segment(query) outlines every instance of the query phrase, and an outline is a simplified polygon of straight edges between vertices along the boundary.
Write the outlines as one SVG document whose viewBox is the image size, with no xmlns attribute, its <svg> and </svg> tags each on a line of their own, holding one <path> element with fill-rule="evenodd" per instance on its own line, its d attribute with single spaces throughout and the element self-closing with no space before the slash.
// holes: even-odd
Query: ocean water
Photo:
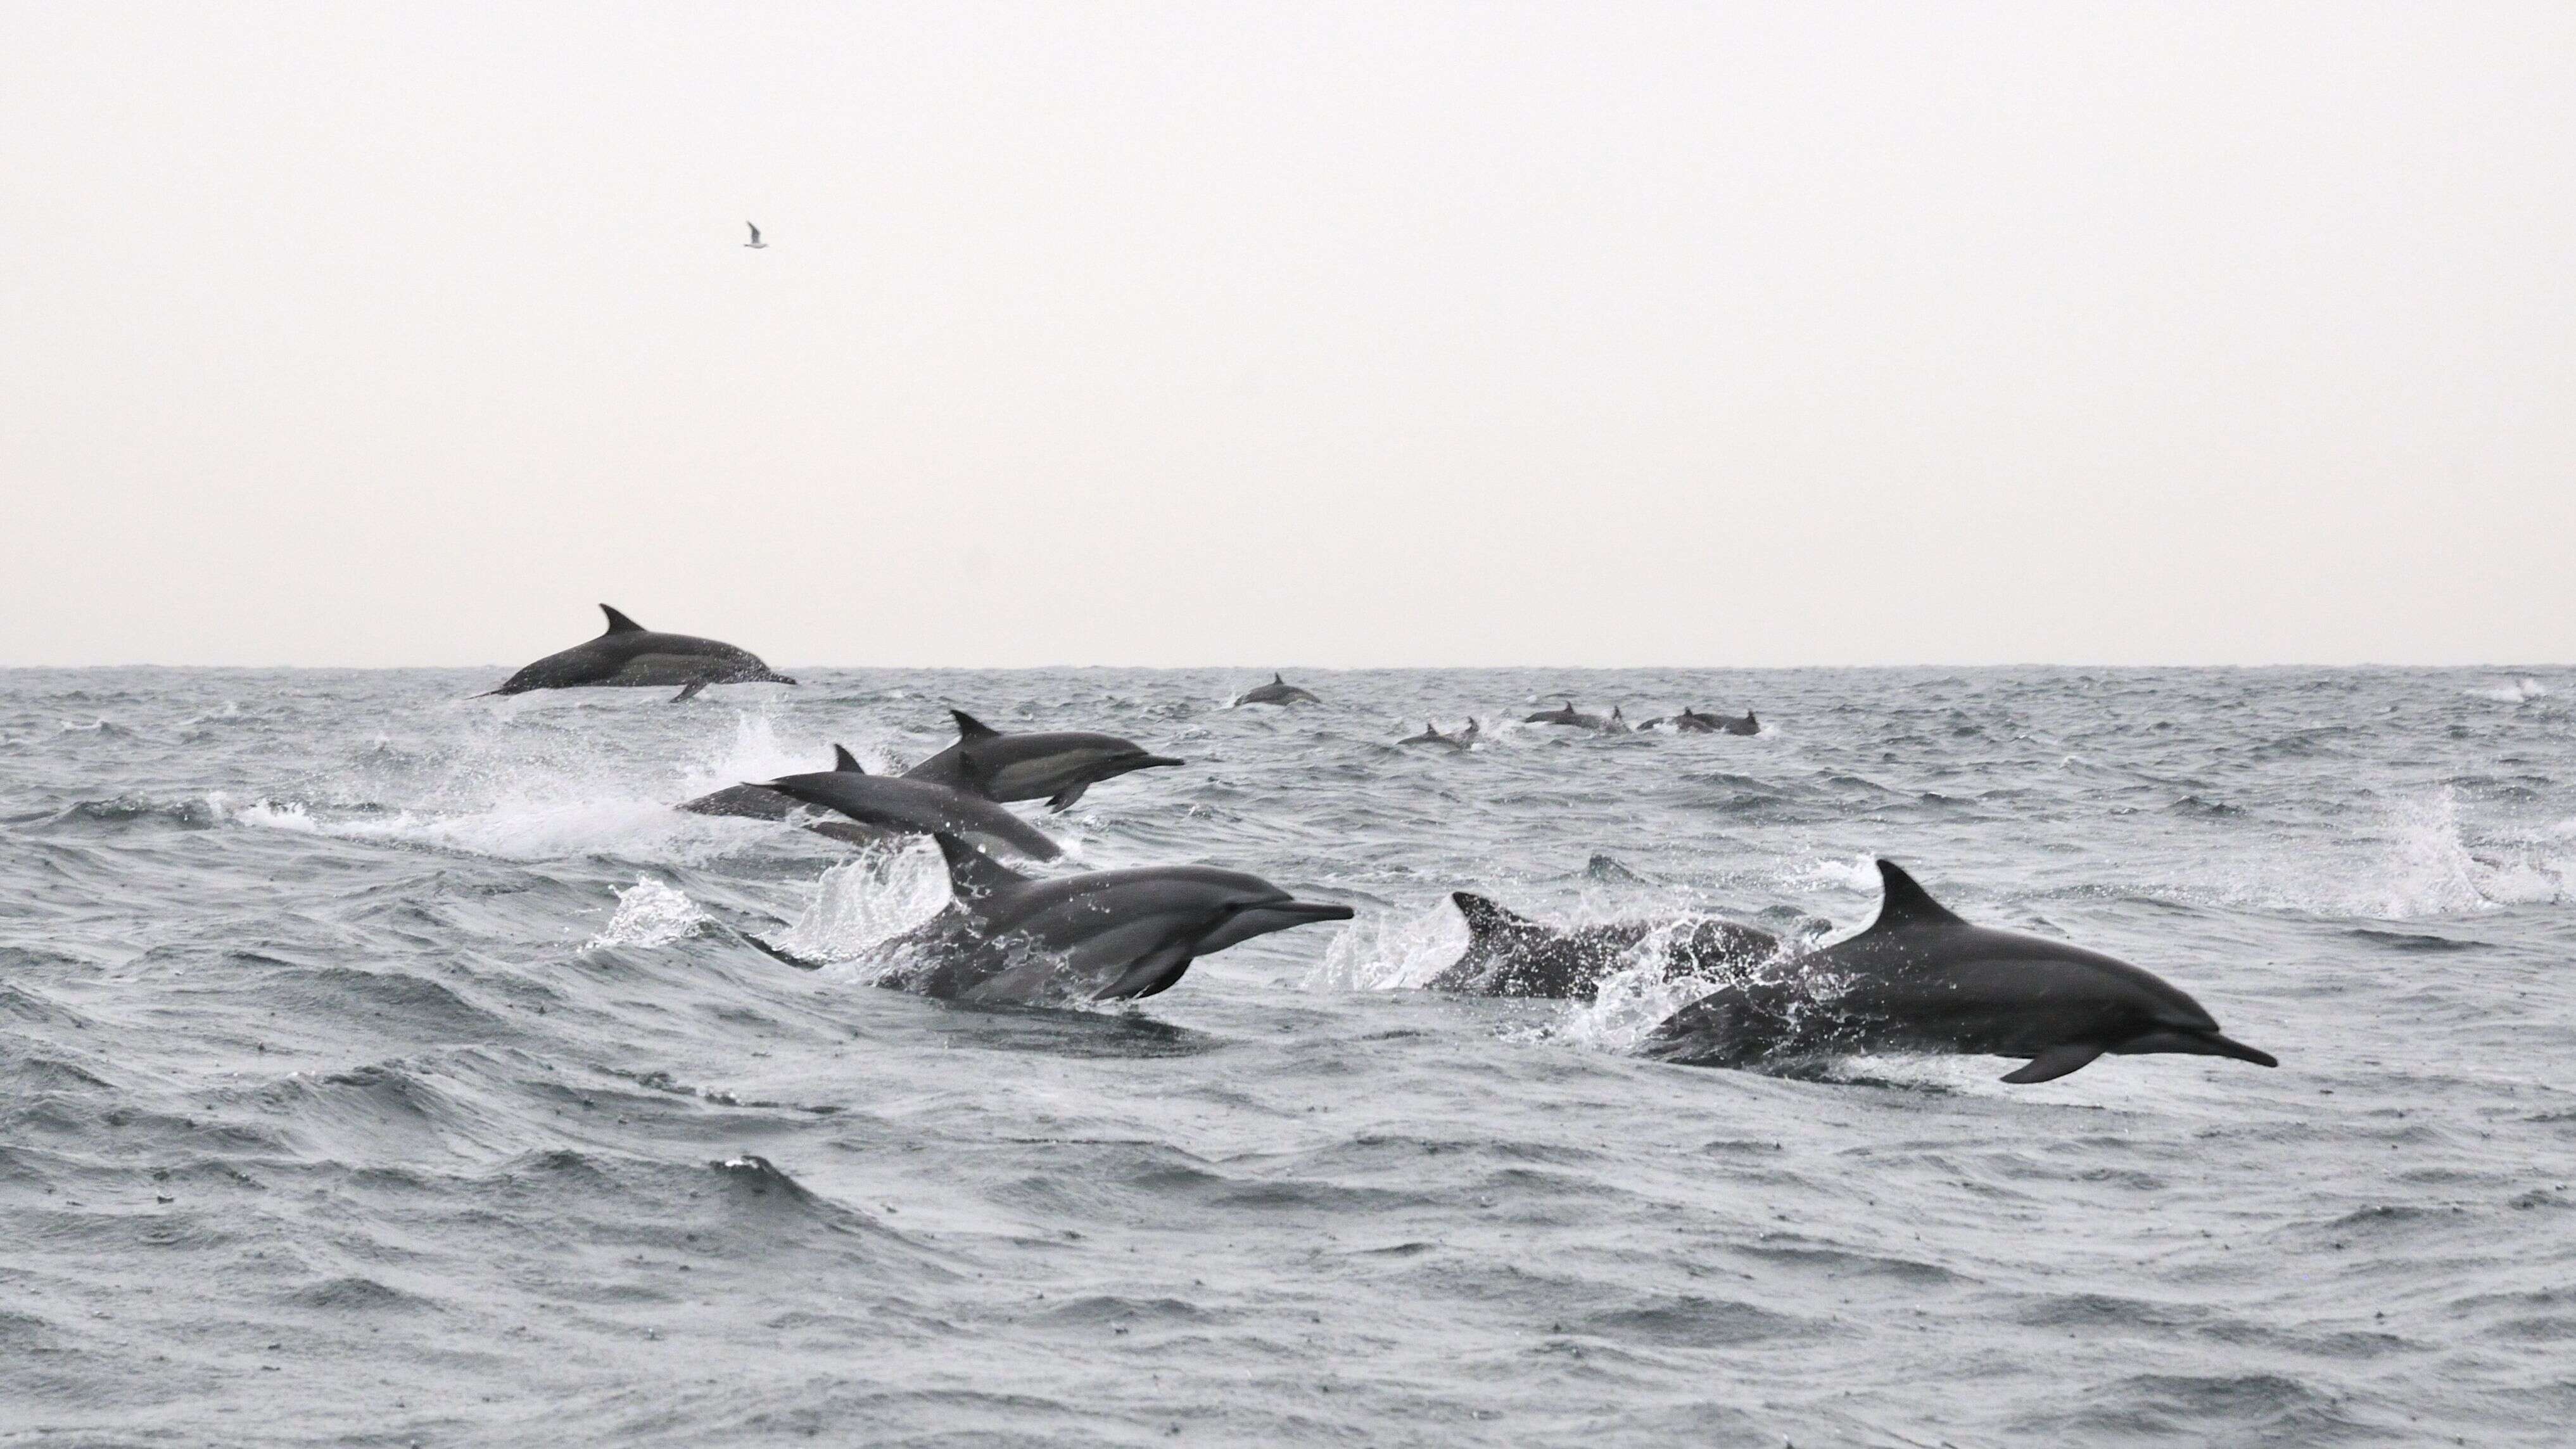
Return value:
<svg viewBox="0 0 2576 1449">
<path fill-rule="evenodd" d="M 472 698 L 503 671 L 0 671 L 0 1444 L 1724 1444 L 1767 1445 L 2567 1443 L 2576 1403 L 2576 678 L 2561 670 L 1309 671 L 1322 708 L 1224 709 L 1262 670 L 807 671 L 807 685 Z M 1654 1064 L 1631 1049 L 1682 992 L 1622 976 L 1592 1005 L 1458 999 L 1416 991 L 1465 941 L 1445 893 L 1471 887 L 1555 922 L 1700 914 L 1856 929 L 1873 913 L 1872 855 L 1896 858 L 1971 920 L 2076 939 L 2165 975 L 2282 1067 L 2183 1057 L 2108 1058 L 2062 1081 L 2014 1089 L 1996 1058 L 1862 1058 L 1791 1078 Z M 669 804 L 727 783 L 822 765 L 836 740 L 883 768 L 941 748 L 951 703 L 1004 728 L 1105 728 L 1192 762 L 1104 784 L 1046 827 L 1081 868 L 1192 861 L 1238 867 L 1360 913 L 1203 959 L 1171 993 L 1119 1010 L 969 1010 L 870 987 L 870 948 L 945 898 L 928 851 L 866 855 L 779 825 L 679 815 Z M 1592 708 L 1759 710 L 1760 737 L 1591 737 L 1510 725 L 1564 693 Z M 1391 743 L 1473 712 L 1491 733 L 1465 756 Z M 742 943 L 747 930 L 835 961 L 800 973 Z"/>
</svg>

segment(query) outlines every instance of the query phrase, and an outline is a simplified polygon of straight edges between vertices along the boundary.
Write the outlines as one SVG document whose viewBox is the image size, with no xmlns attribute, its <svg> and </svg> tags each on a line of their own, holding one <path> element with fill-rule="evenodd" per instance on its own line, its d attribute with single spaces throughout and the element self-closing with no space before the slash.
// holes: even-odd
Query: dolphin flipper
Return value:
<svg viewBox="0 0 2576 1449">
<path fill-rule="evenodd" d="M 2003 1076 L 2001 1080 L 2010 1084 L 2023 1085 L 2044 1082 L 2068 1075 L 2088 1065 L 2102 1054 L 2105 1047 L 2088 1043 L 2062 1043 L 2043 1051 L 2021 1068 Z"/>
<path fill-rule="evenodd" d="M 674 703 L 688 701 L 707 687 L 707 681 L 700 679 L 688 683 L 669 701 Z"/>
<path fill-rule="evenodd" d="M 1047 801 L 1050 812 L 1060 812 L 1070 807 L 1080 799 L 1088 788 L 1088 781 L 1073 786 L 1056 794 Z"/>
</svg>

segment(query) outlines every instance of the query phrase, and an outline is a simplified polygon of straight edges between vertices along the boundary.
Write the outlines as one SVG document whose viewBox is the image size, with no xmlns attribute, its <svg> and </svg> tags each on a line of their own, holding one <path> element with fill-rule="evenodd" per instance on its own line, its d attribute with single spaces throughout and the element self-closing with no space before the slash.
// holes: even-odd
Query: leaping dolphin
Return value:
<svg viewBox="0 0 2576 1449">
<path fill-rule="evenodd" d="M 1261 935 L 1311 923 L 1352 918 L 1349 906 L 1303 901 L 1250 874 L 1201 866 L 1111 870 L 1037 881 L 1009 869 L 954 835 L 940 834 L 936 839 L 949 868 L 953 900 L 938 915 L 888 944 L 900 964 L 878 983 L 943 999 L 983 1003 L 1047 1004 L 1139 998 L 1163 992 L 1178 982 L 1195 959 Z"/>
<path fill-rule="evenodd" d="M 1320 698 L 1304 688 L 1286 684 L 1280 673 L 1274 672 L 1274 678 L 1270 683 L 1258 686 L 1236 697 L 1231 703 L 1236 706 L 1250 704 L 1287 705 L 1301 703 L 1320 704 Z"/>
<path fill-rule="evenodd" d="M 1654 1029 L 1644 1049 L 1647 1055 L 1694 1065 L 1742 1067 L 1777 1058 L 1833 1053 L 1928 1051 L 2027 1058 L 2029 1063 L 2001 1078 L 2015 1084 L 2043 1082 L 2077 1071 L 2103 1054 L 2202 1053 L 2276 1067 L 2275 1057 L 2224 1037 L 2213 1018 L 2184 992 L 2134 965 L 2057 941 L 1974 926 L 1937 904 L 1902 868 L 1880 859 L 1884 901 L 1876 921 L 1857 936 L 1787 962 L 1778 975 L 1731 984 L 1683 1008 Z"/>
<path fill-rule="evenodd" d="M 689 699 L 710 684 L 750 682 L 798 683 L 793 678 L 774 672 L 754 654 L 720 641 L 647 630 L 611 606 L 601 604 L 608 626 L 602 635 L 523 667 L 489 695 L 513 695 L 534 690 L 585 687 L 681 687 L 673 702 Z"/>
<path fill-rule="evenodd" d="M 1076 802 L 1091 785 L 1141 769 L 1180 766 L 1186 761 L 1149 753 L 1134 742 L 1106 734 L 1066 731 L 1006 733 L 991 729 L 964 712 L 951 709 L 960 733 L 957 742 L 906 772 L 905 778 L 945 784 L 1000 802 L 1046 799 L 1051 810 L 1062 811 Z"/>
<path fill-rule="evenodd" d="M 1636 946 L 1659 931 L 1668 933 L 1661 947 L 1660 965 L 1663 976 L 1715 976 L 1740 972 L 1776 955 L 1780 942 L 1771 933 L 1726 921 L 1665 922 L 1627 921 L 1560 930 L 1519 915 L 1481 895 L 1458 890 L 1450 898 L 1470 930 L 1470 944 L 1459 960 L 1428 983 L 1431 989 L 1503 996 L 1593 999 L 1601 981 L 1627 964 Z"/>
<path fill-rule="evenodd" d="M 854 771 L 840 770 L 788 776 L 765 782 L 747 782 L 807 803 L 833 810 L 867 825 L 913 834 L 943 833 L 995 840 L 1035 859 L 1054 859 L 1062 852 L 1055 842 L 995 802 L 953 787 L 925 780 L 871 776 Z"/>
<path fill-rule="evenodd" d="M 737 784 L 684 802 L 674 808 L 701 815 L 786 821 L 808 806 L 803 802 L 762 785 Z M 813 832 L 854 845 L 873 845 L 891 840 L 896 832 L 847 820 L 824 820 L 806 826 Z M 864 775 L 863 767 L 844 746 L 834 744 L 835 771 Z"/>
</svg>

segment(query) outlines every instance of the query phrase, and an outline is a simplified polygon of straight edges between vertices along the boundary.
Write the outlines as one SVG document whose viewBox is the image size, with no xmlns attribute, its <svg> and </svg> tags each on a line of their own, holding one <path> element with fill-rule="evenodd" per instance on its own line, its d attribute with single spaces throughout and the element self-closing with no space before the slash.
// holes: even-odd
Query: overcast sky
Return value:
<svg viewBox="0 0 2576 1449">
<path fill-rule="evenodd" d="M 597 633 L 602 599 L 653 627 L 727 638 L 784 665 L 2569 661 L 2576 642 L 2576 5 L 1812 5 L 171 5 L 0 2 L 0 663 L 517 664 Z"/>
</svg>

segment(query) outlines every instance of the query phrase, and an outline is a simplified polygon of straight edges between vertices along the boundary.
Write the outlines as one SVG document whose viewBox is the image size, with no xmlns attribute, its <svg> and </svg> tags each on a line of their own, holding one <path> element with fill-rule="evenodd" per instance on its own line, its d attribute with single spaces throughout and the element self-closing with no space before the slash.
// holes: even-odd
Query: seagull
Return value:
<svg viewBox="0 0 2576 1449">
<path fill-rule="evenodd" d="M 745 245 L 753 249 L 766 249 L 767 245 L 761 238 L 760 230 L 756 224 L 746 223 L 749 229 L 750 239 Z"/>
</svg>

